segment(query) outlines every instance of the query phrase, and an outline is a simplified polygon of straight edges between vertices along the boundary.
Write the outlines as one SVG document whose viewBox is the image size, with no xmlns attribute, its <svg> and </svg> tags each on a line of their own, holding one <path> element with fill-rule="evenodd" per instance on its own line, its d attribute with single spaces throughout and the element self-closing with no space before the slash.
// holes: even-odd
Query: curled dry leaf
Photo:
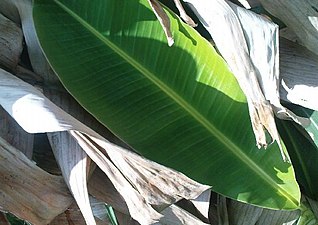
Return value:
<svg viewBox="0 0 318 225">
<path fill-rule="evenodd" d="M 236 14 L 227 2 L 220 0 L 211 1 L 205 0 L 186 0 L 189 2 L 191 7 L 202 23 L 211 35 L 218 49 L 227 62 L 230 68 L 239 82 L 240 86 L 245 94 L 247 99 L 252 126 L 256 139 L 257 146 L 266 148 L 268 144 L 266 139 L 265 130 L 269 131 L 272 141 L 276 141 L 280 147 L 284 159 L 286 159 L 286 155 L 283 150 L 278 132 L 275 124 L 273 112 L 270 104 L 265 98 L 258 81 L 255 68 L 249 56 L 249 47 L 244 35 L 244 31 L 242 27 L 239 19 Z"/>
<path fill-rule="evenodd" d="M 229 2 L 229 4 L 237 16 L 240 21 L 245 37 L 248 46 L 250 58 L 252 63 L 255 68 L 255 73 L 265 99 L 269 101 L 276 116 L 281 119 L 292 120 L 301 125 L 306 126 L 309 124 L 309 120 L 301 117 L 296 116 L 293 112 L 282 106 L 280 102 L 279 87 L 280 76 L 279 63 L 279 27 L 275 24 L 264 17 L 242 8 Z"/>
<path fill-rule="evenodd" d="M 49 174 L 38 167 L 32 162 L 21 152 L 10 145 L 3 139 L 0 137 L 0 204 L 0 210 L 10 212 L 23 219 L 35 224 L 47 224 L 66 209 L 73 201 L 73 199 L 69 193 L 65 185 L 62 177 L 54 176 Z"/>
</svg>

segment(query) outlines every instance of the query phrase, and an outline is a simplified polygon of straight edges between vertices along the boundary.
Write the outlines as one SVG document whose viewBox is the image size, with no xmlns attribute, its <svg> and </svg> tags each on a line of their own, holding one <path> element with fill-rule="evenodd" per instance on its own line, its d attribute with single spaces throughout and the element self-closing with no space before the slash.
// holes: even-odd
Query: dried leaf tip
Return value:
<svg viewBox="0 0 318 225">
<path fill-rule="evenodd" d="M 173 34 L 172 36 L 170 25 L 170 20 L 160 4 L 157 0 L 148 0 L 149 4 L 161 25 L 167 39 L 169 47 L 171 47 L 174 43 Z M 198 25 L 190 18 L 192 17 L 188 16 L 181 3 L 180 0 L 174 0 L 174 2 L 178 10 L 179 10 L 180 16 L 186 23 L 192 27 L 196 27 Z"/>
<path fill-rule="evenodd" d="M 251 9 L 250 3 L 246 0 L 238 0 L 241 4 L 241 5 L 247 9 Z"/>
<path fill-rule="evenodd" d="M 158 1 L 156 0 L 148 0 L 149 4 L 151 7 L 158 20 L 159 21 L 167 39 L 169 47 L 170 46 L 172 46 L 174 42 L 172 34 L 170 28 L 170 22 L 169 18 Z"/>
<path fill-rule="evenodd" d="M 188 16 L 181 3 L 180 0 L 174 0 L 176 6 L 180 14 L 180 16 L 186 23 L 192 27 L 196 27 L 197 25 L 192 19 L 190 16 Z"/>
<path fill-rule="evenodd" d="M 174 44 L 174 40 L 173 37 L 167 37 L 168 45 L 170 47 Z"/>
</svg>

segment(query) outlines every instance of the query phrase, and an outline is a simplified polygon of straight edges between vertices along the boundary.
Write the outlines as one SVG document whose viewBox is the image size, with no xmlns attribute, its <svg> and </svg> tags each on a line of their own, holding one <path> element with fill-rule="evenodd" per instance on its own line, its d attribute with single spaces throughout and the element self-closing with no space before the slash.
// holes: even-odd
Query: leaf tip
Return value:
<svg viewBox="0 0 318 225">
<path fill-rule="evenodd" d="M 167 37 L 168 45 L 170 48 L 174 43 L 174 39 L 171 37 Z"/>
</svg>

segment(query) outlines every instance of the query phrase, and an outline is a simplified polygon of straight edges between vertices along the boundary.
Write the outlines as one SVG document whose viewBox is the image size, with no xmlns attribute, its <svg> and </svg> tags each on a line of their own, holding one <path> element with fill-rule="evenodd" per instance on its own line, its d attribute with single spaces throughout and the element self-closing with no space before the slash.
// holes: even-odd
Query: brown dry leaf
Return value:
<svg viewBox="0 0 318 225">
<path fill-rule="evenodd" d="M 129 211 L 124 199 L 123 198 L 115 188 L 113 184 L 106 175 L 101 169 L 97 167 L 94 171 L 88 182 L 88 188 L 89 194 L 93 196 L 100 201 L 102 201 L 106 203 L 111 206 L 118 211 L 127 215 L 129 215 Z"/>
<path fill-rule="evenodd" d="M 23 37 L 21 28 L 20 28 L 13 22 L 5 17 L 0 13 L 0 32 L 1 36 L 0 41 L 0 66 L 10 71 L 14 71 L 16 68 L 19 61 L 19 59 L 23 49 L 22 43 Z"/>
<path fill-rule="evenodd" d="M 6 217 L 4 213 L 0 212 L 0 224 L 3 225 L 10 225 L 10 224 Z"/>
<path fill-rule="evenodd" d="M 190 179 L 181 173 L 171 169 L 168 169 L 160 164 L 156 163 L 134 153 L 97 138 L 91 137 L 94 142 L 103 149 L 113 163 L 121 172 L 129 182 L 133 184 L 135 188 L 141 195 L 145 197 L 146 201 L 152 205 L 161 208 L 171 204 L 180 200 L 183 198 L 188 199 L 195 199 L 203 192 L 211 187 L 196 182 Z"/>
<path fill-rule="evenodd" d="M 49 225 L 85 225 L 88 223 L 86 223 L 80 210 L 76 204 L 74 203 L 64 212 L 55 218 Z M 110 223 L 106 222 L 96 219 L 96 224 L 99 225 L 111 225 Z"/>
<path fill-rule="evenodd" d="M 154 210 L 146 201 L 134 188 L 125 178 L 121 173 L 116 167 L 107 157 L 102 151 L 106 151 L 103 149 L 99 149 L 91 140 L 92 137 L 85 135 L 78 131 L 72 130 L 71 129 L 70 133 L 78 142 L 83 149 L 88 155 L 107 176 L 111 180 L 115 187 L 125 200 L 129 210 L 129 212 L 134 219 L 138 221 L 141 225 L 155 223 L 160 219 L 161 215 Z"/>
<path fill-rule="evenodd" d="M 55 132 L 47 134 L 50 142 L 56 159 L 61 169 L 65 182 L 69 188 L 81 211 L 85 220 L 88 225 L 94 225 L 96 224 L 90 204 L 88 195 L 87 184 L 87 177 L 89 169 L 90 160 L 86 154 L 72 137 L 66 132 Z"/>
<path fill-rule="evenodd" d="M 160 212 L 164 215 L 163 216 L 160 220 L 160 221 L 153 224 L 151 225 L 207 225 L 209 224 L 203 222 L 199 219 L 195 217 L 188 212 L 182 209 L 175 205 L 171 205 Z M 120 225 L 137 225 L 139 224 L 128 215 L 120 213 L 121 212 L 116 212 L 116 214 L 118 221 Z"/>
<path fill-rule="evenodd" d="M 0 96 L 0 103 L 11 116 L 26 130 L 33 133 L 72 130 L 71 133 L 76 139 L 83 149 L 89 156 L 107 175 L 116 189 L 125 200 L 131 216 L 142 224 L 149 224 L 159 220 L 161 215 L 152 208 L 150 202 L 161 208 L 173 203 L 182 197 L 187 198 L 195 198 L 203 191 L 210 187 L 201 185 L 170 169 L 146 160 L 136 154 L 108 142 L 102 137 L 92 130 L 59 108 L 50 101 L 40 92 L 33 87 L 10 74 L 4 71 L 0 70 L 1 87 Z M 144 197 L 139 193 L 139 189 L 146 196 Z M 179 180 L 178 186 L 174 185 L 176 180 Z M 150 176 L 151 172 L 160 174 Z M 120 166 L 118 163 L 124 163 Z M 130 168 L 135 167 L 139 169 Z M 139 182 L 135 184 L 134 181 Z"/>
<path fill-rule="evenodd" d="M 49 224 L 47 225 L 86 225 L 85 221 L 81 212 L 76 203 L 73 203 L 69 208 L 59 215 Z"/>
<path fill-rule="evenodd" d="M 97 137 L 102 138 L 96 133 L 66 113 L 51 102 L 41 93 L 33 87 L 10 74 L 0 69 L 1 88 L 0 95 L 0 103 L 13 118 L 26 130 L 31 133 L 61 131 L 71 129 L 81 130 L 82 132 L 91 134 Z M 130 184 L 112 164 L 109 160 L 107 160 L 97 164 L 102 167 L 104 172 L 107 172 L 108 177 L 111 176 L 114 185 L 121 195 L 126 196 L 125 200 L 129 202 L 130 206 L 130 213 L 137 219 L 143 221 L 144 224 L 151 223 L 151 221 L 158 219 L 160 216 L 133 188 Z M 98 159 L 100 152 L 90 148 L 84 149 L 85 150 L 89 149 L 90 157 L 96 162 Z M 114 170 L 117 176 L 114 177 Z M 86 145 L 91 146 L 90 142 Z M 130 189 L 130 193 L 126 191 Z"/>
<path fill-rule="evenodd" d="M 0 210 L 4 211 L 11 212 L 17 216 L 34 224 L 47 224 L 66 209 L 73 201 L 73 200 L 66 187 L 62 177 L 54 176 L 47 173 L 39 168 L 33 163 L 21 152 L 10 145 L 0 137 Z"/>
<path fill-rule="evenodd" d="M 130 214 L 134 219 L 138 221 L 141 225 L 154 223 L 160 219 L 161 215 L 153 209 L 149 203 L 147 203 L 143 196 L 138 193 L 134 188 L 131 183 L 127 180 L 125 178 L 118 169 L 108 158 L 103 152 L 106 150 L 102 149 L 99 149 L 94 142 L 90 141 L 92 137 L 85 135 L 78 131 L 72 130 L 71 129 L 70 134 L 75 138 L 86 153 L 107 176 L 112 182 L 114 186 L 125 200 Z"/>
</svg>

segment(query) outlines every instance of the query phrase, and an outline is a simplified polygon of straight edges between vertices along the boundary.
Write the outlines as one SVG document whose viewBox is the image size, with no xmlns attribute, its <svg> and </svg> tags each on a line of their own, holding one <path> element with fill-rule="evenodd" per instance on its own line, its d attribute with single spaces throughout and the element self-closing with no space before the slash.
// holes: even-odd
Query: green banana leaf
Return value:
<svg viewBox="0 0 318 225">
<path fill-rule="evenodd" d="M 295 225 L 317 225 L 318 223 L 318 221 L 308 201 L 304 198 L 301 201 L 300 209 L 301 211 L 301 215 L 299 219 Z"/>
<path fill-rule="evenodd" d="M 282 137 L 288 149 L 288 151 L 296 173 L 296 177 L 302 190 L 302 193 L 306 195 L 315 200 L 318 200 L 318 192 L 317 194 L 318 186 L 318 169 L 317 165 L 318 157 L 318 149 L 312 141 L 309 136 L 303 128 L 299 125 L 291 121 L 277 121 L 277 126 Z"/>
<path fill-rule="evenodd" d="M 257 150 L 249 118 L 246 100 L 237 82 L 222 58 L 218 55 L 211 45 L 193 29 L 184 23 L 174 14 L 167 10 L 175 42 L 173 46 L 169 48 L 161 27 L 146 0 L 34 0 L 33 16 L 39 40 L 51 65 L 69 92 L 92 114 L 119 137 L 144 156 L 159 163 L 182 172 L 195 180 L 212 186 L 213 190 L 234 199 L 265 207 L 277 209 L 293 209 L 298 207 L 300 196 L 298 185 L 295 180 L 293 168 L 290 164 L 282 160 L 277 144 L 273 144 L 266 150 Z"/>
</svg>

